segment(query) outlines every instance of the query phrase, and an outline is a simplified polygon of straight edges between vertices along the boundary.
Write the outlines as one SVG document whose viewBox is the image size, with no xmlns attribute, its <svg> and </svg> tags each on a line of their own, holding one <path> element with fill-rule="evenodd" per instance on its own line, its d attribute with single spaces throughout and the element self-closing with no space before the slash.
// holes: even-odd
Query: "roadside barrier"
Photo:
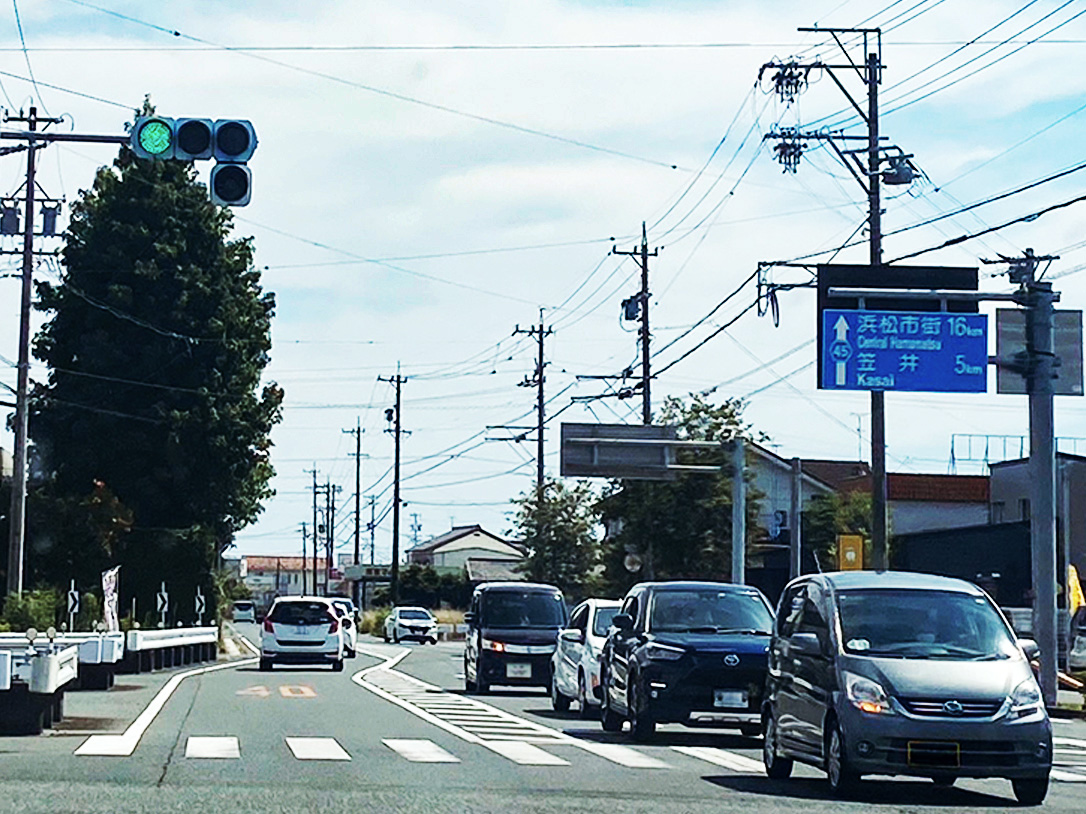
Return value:
<svg viewBox="0 0 1086 814">
<path fill-rule="evenodd" d="M 117 672 L 128 673 L 148 672 L 216 660 L 218 655 L 218 628 L 214 626 L 147 630 L 129 630 L 126 635 L 124 657 Z"/>
<path fill-rule="evenodd" d="M 79 649 L 76 645 L 59 643 L 53 640 L 42 642 L 36 631 L 32 629 L 22 636 L 22 642 L 0 641 L 0 732 L 7 734 L 40 734 L 43 729 L 62 719 L 64 692 L 78 677 Z"/>
</svg>

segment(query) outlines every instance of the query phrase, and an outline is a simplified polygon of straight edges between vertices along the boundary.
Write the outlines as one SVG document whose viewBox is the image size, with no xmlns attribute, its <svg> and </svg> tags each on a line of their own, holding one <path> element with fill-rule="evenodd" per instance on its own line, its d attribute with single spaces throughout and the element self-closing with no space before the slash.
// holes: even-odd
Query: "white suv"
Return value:
<svg viewBox="0 0 1086 814">
<path fill-rule="evenodd" d="M 260 669 L 267 672 L 276 663 L 330 663 L 334 671 L 342 671 L 345 640 L 340 616 L 329 599 L 309 596 L 295 596 L 277 598 L 264 620 L 262 631 Z"/>
<path fill-rule="evenodd" d="M 403 640 L 411 639 L 423 643 L 437 644 L 437 621 L 427 609 L 419 607 L 396 607 L 388 615 L 385 622 L 383 634 L 384 641 L 392 641 L 398 643 Z"/>
</svg>

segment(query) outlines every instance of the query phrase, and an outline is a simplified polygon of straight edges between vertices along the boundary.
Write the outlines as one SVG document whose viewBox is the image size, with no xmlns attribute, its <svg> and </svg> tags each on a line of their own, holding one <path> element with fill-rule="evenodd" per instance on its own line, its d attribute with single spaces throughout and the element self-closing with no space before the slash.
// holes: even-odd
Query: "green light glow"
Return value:
<svg viewBox="0 0 1086 814">
<path fill-rule="evenodd" d="M 160 155 L 168 151 L 172 142 L 172 134 L 171 129 L 166 123 L 156 120 L 151 120 L 144 124 L 138 135 L 139 143 L 144 150 L 153 155 Z"/>
</svg>

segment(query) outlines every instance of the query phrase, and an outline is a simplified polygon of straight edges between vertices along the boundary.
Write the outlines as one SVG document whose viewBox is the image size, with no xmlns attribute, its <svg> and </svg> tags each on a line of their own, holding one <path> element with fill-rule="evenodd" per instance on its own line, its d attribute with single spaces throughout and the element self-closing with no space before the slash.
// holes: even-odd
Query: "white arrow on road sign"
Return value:
<svg viewBox="0 0 1086 814">
<path fill-rule="evenodd" d="M 847 341 L 847 335 L 849 328 L 848 322 L 842 314 L 838 319 L 834 326 L 837 341 Z"/>
</svg>

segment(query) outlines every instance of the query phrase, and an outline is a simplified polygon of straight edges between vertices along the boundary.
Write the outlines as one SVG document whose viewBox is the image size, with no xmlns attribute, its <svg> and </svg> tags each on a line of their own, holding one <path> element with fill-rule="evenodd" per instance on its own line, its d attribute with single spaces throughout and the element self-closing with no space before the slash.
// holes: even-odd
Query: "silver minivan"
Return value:
<svg viewBox="0 0 1086 814">
<path fill-rule="evenodd" d="M 981 589 L 965 581 L 916 573 L 854 571 L 804 576 L 788 584 L 781 597 L 770 647 L 767 687 L 763 709 L 763 756 L 767 774 L 776 780 L 789 777 L 794 760 L 824 768 L 834 793 L 850 797 L 864 774 L 923 776 L 948 787 L 959 777 L 1000 777 L 1010 779 L 1018 802 L 1036 806 L 1046 797 L 1052 763 L 1052 731 L 1038 685 L 1020 644 L 1003 615 Z"/>
</svg>

